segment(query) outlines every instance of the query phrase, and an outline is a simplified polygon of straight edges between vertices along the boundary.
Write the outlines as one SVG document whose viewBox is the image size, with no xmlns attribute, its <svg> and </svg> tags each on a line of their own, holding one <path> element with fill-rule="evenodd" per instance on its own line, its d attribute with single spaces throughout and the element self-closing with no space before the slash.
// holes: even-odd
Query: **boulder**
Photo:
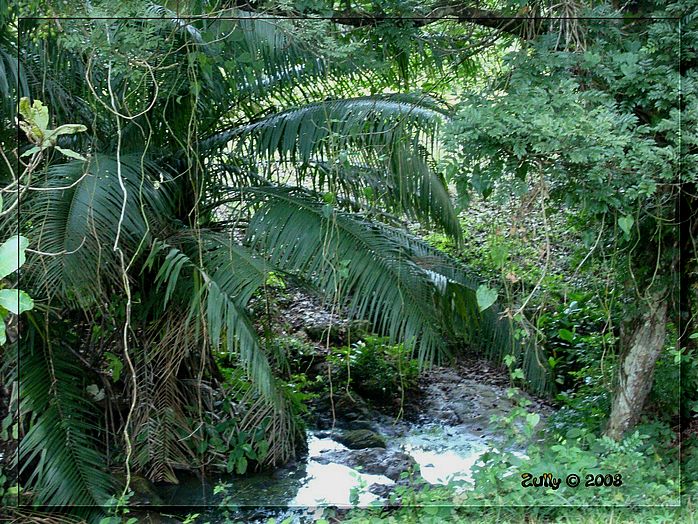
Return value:
<svg viewBox="0 0 698 524">
<path fill-rule="evenodd" d="M 338 451 L 330 451 L 314 459 L 321 464 L 338 463 L 356 469 L 360 469 L 360 472 L 375 475 L 382 475 L 394 481 L 399 481 L 401 473 L 408 470 L 416 465 L 415 460 L 409 455 L 403 452 L 385 449 L 377 447 L 363 449 Z"/>
<path fill-rule="evenodd" d="M 336 439 L 339 442 L 349 448 L 354 450 L 368 448 L 386 448 L 386 443 L 383 437 L 376 432 L 366 429 L 357 429 L 355 430 L 346 430 L 341 432 Z"/>
<path fill-rule="evenodd" d="M 408 470 L 416 464 L 415 460 L 409 455 L 403 452 L 398 451 L 386 450 L 378 448 L 367 448 L 369 449 L 354 450 L 345 462 L 351 467 L 361 467 L 363 472 L 372 474 L 385 476 L 396 482 L 400 477 L 401 473 Z"/>
<path fill-rule="evenodd" d="M 349 421 L 362 420 L 369 418 L 370 413 L 369 408 L 365 400 L 355 393 L 350 395 L 344 392 L 335 397 L 334 407 L 337 418 L 343 418 Z"/>
</svg>

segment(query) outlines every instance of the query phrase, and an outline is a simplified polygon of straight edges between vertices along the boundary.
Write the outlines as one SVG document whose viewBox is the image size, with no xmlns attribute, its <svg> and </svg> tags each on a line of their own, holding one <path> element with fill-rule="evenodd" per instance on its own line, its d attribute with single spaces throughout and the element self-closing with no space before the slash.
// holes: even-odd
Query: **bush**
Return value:
<svg viewBox="0 0 698 524">
<path fill-rule="evenodd" d="M 328 358 L 332 366 L 333 374 L 339 378 L 340 383 L 347 385 L 363 397 L 384 405 L 401 396 L 407 391 L 416 387 L 419 371 L 418 362 L 411 358 L 410 351 L 405 348 L 403 344 L 391 345 L 386 338 L 368 336 L 349 347 L 334 348 Z"/>
</svg>

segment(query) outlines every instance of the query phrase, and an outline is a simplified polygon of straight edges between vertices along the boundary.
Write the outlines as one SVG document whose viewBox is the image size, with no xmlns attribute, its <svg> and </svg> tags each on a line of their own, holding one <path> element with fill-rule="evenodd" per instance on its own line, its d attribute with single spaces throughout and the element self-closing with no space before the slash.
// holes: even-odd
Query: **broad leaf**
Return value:
<svg viewBox="0 0 698 524">
<path fill-rule="evenodd" d="M 624 233 L 627 239 L 630 235 L 631 231 L 634 221 L 633 217 L 629 215 L 622 217 L 618 219 L 618 224 L 621 229 Z"/>
<path fill-rule="evenodd" d="M 25 251 L 29 244 L 28 238 L 18 235 L 12 237 L 0 245 L 0 279 L 4 278 L 19 269 L 25 263 Z"/>
<path fill-rule="evenodd" d="M 20 155 L 20 157 L 23 157 L 30 156 L 42 150 L 42 148 L 37 146 L 34 146 L 29 149 Z"/>
<path fill-rule="evenodd" d="M 70 149 L 64 148 L 57 146 L 53 147 L 67 157 L 79 160 L 86 161 L 87 159 L 83 156 L 76 152 Z"/>
<path fill-rule="evenodd" d="M 8 310 L 17 315 L 32 309 L 34 305 L 32 298 L 24 291 L 16 289 L 2 289 L 0 292 L 0 307 L 3 307 Z"/>
<path fill-rule="evenodd" d="M 483 284 L 478 287 L 476 294 L 476 298 L 480 311 L 484 311 L 493 305 L 497 298 L 498 293 L 495 289 L 489 288 L 487 285 Z"/>
</svg>

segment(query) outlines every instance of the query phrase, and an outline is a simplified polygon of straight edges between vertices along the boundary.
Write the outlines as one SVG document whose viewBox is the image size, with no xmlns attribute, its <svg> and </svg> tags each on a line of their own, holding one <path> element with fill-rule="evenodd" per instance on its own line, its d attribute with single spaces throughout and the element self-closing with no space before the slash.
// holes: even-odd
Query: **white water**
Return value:
<svg viewBox="0 0 698 524">
<path fill-rule="evenodd" d="M 306 470 L 306 476 L 294 498 L 290 501 L 289 506 L 311 507 L 320 505 L 325 506 L 350 506 L 352 490 L 358 490 L 358 505 L 365 506 L 379 499 L 376 495 L 359 489 L 374 484 L 393 485 L 393 481 L 385 476 L 362 473 L 350 467 L 337 463 L 321 464 L 315 460 L 324 452 L 331 451 L 345 451 L 349 448 L 329 438 L 318 438 L 311 434 L 308 438 L 309 455 Z"/>
</svg>

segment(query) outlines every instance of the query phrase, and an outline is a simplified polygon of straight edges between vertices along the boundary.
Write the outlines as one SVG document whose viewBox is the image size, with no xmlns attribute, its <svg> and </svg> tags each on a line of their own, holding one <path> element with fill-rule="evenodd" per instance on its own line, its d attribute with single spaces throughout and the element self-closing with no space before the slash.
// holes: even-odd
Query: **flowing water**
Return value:
<svg viewBox="0 0 698 524">
<path fill-rule="evenodd" d="M 371 429 L 385 438 L 386 449 L 375 448 L 360 450 L 351 450 L 337 440 L 340 431 L 311 429 L 307 432 L 308 454 L 297 462 L 275 471 L 255 474 L 246 477 L 218 479 L 216 483 L 224 482 L 228 485 L 224 492 L 214 493 L 214 486 L 194 479 L 161 490 L 160 494 L 166 504 L 194 507 L 206 505 L 209 509 L 190 510 L 205 514 L 205 520 L 212 524 L 225 522 L 227 510 L 234 522 L 267 522 L 271 516 L 277 519 L 290 517 L 294 523 L 312 522 L 321 515 L 324 507 L 332 506 L 342 508 L 356 504 L 363 506 L 382 503 L 396 482 L 400 482 L 399 471 L 417 463 L 422 478 L 430 484 L 445 484 L 452 480 L 471 481 L 472 467 L 498 436 L 487 428 L 490 415 L 505 413 L 512 407 L 504 388 L 461 377 L 452 371 L 442 369 L 428 385 L 421 414 L 413 421 L 396 421 L 377 412 L 371 412 Z"/>
</svg>

